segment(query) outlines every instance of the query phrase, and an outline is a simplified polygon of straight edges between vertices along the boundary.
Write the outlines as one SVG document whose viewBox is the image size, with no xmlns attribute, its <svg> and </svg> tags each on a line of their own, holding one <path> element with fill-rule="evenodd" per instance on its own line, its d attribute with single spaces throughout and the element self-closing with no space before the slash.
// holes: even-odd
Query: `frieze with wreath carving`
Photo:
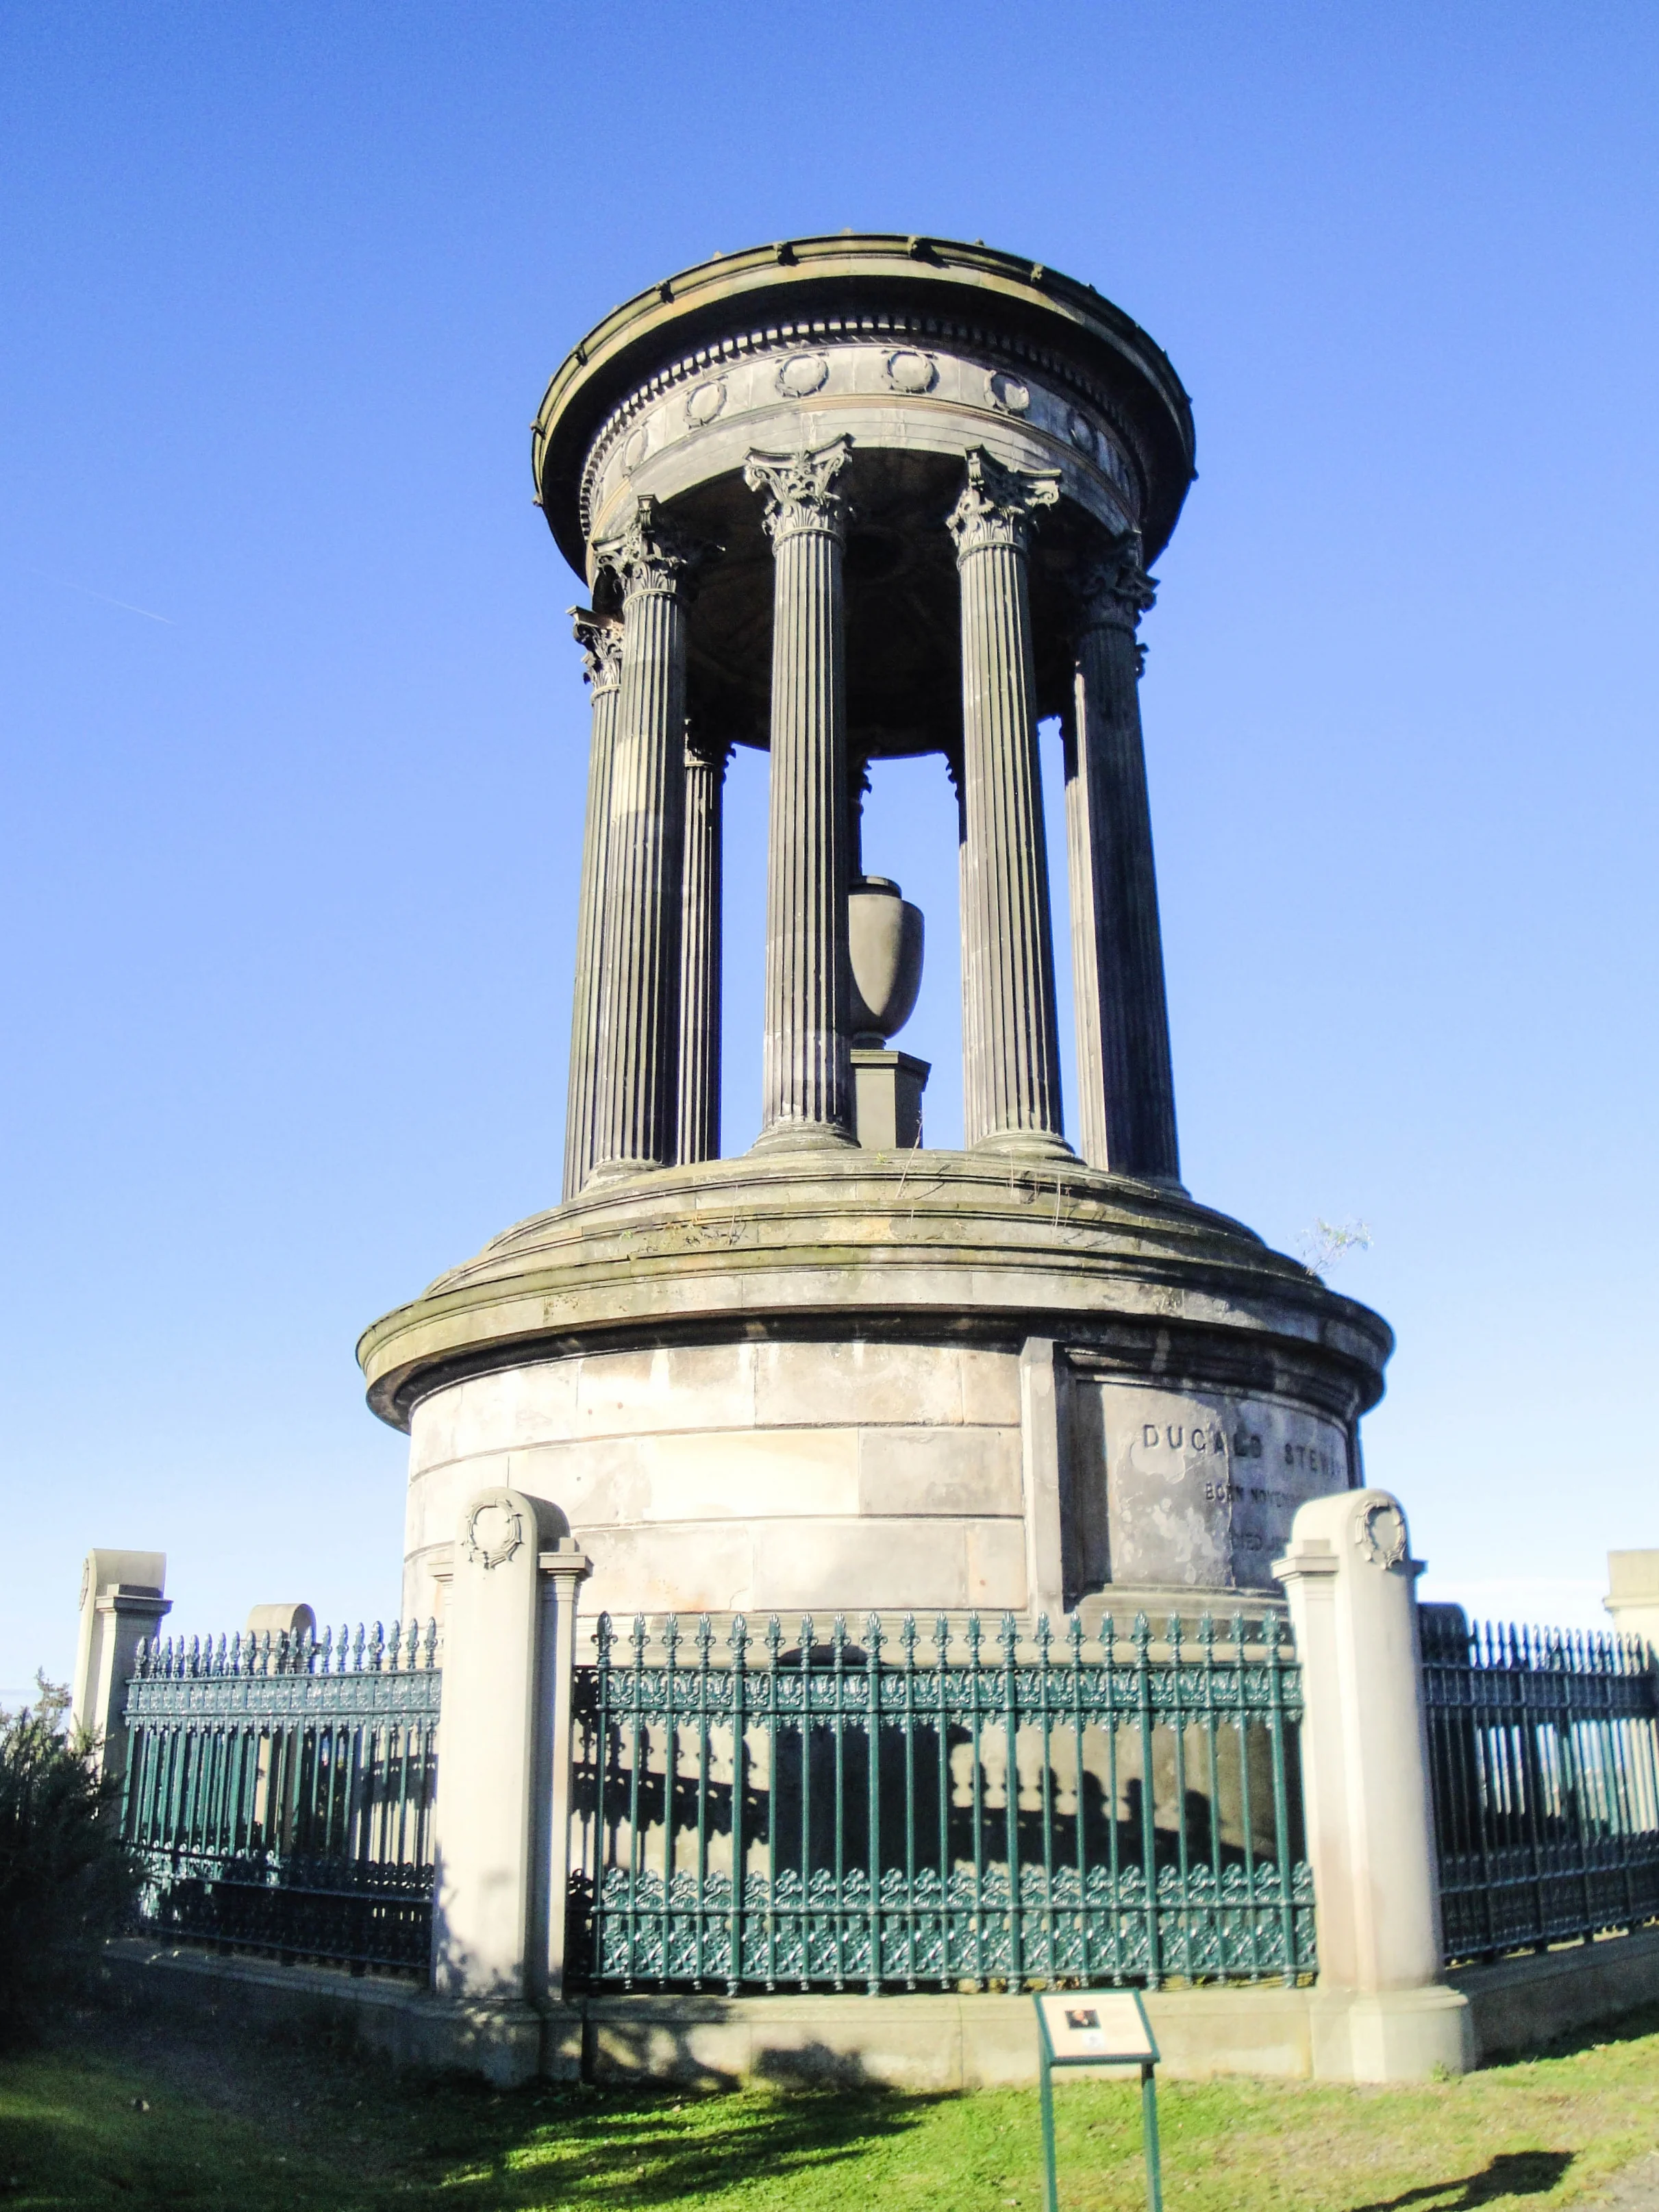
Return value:
<svg viewBox="0 0 1659 2212">
<path fill-rule="evenodd" d="M 592 530 L 595 490 L 619 440 L 631 435 L 638 418 L 678 384 L 708 382 L 712 364 L 782 353 L 779 378 L 810 344 L 817 356 L 904 337 L 954 348 L 986 373 L 985 411 L 1025 417 L 1032 396 L 1024 377 L 1014 378 L 1012 390 L 1024 393 L 1024 406 L 1009 405 L 1006 386 L 994 390 L 990 380 L 1000 368 L 1039 372 L 1052 382 L 1077 394 L 1098 416 L 1110 435 L 1101 441 L 1091 426 L 1089 451 L 1079 450 L 1079 458 L 1092 460 L 1120 497 L 1127 498 L 1137 511 L 1146 504 L 1152 459 L 1135 426 L 1102 385 L 1054 349 L 987 326 L 948 319 L 885 313 L 846 316 L 732 334 L 698 349 L 647 378 L 604 419 L 590 442 L 580 483 L 579 511 L 584 535 Z M 629 473 L 647 457 L 643 448 L 628 459 Z M 788 397 L 805 394 L 779 385 Z"/>
</svg>

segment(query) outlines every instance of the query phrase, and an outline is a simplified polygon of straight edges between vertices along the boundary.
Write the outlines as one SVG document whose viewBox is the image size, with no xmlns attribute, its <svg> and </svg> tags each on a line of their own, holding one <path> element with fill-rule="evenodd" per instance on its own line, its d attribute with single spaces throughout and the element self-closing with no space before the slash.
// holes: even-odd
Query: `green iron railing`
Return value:
<svg viewBox="0 0 1659 2212">
<path fill-rule="evenodd" d="M 1421 1608 L 1423 1673 L 1445 1948 L 1449 1960 L 1468 1960 L 1636 1926 L 1659 1918 L 1659 1677 L 1636 1643 L 1606 1635 L 1468 1623 L 1460 1607 L 1443 1605 Z"/>
<path fill-rule="evenodd" d="M 687 1639 L 672 1617 L 653 1633 L 639 1620 L 623 1651 L 607 1615 L 598 1622 L 595 1663 L 577 1668 L 573 1954 L 592 1984 L 888 1987 L 1281 1978 L 1291 1984 L 1316 1968 L 1311 1876 L 1303 1854 L 1299 1778 L 1300 1675 L 1279 1616 L 1170 1625 L 1159 1650 L 1143 1615 L 1123 1640 L 1107 1618 L 1091 1639 L 1073 1619 L 1056 1640 L 1045 1620 L 1024 1637 L 1010 1618 L 989 1640 L 977 1619 L 924 1636 L 908 1615 L 890 1633 L 873 1614 L 856 1644 L 839 1618 L 823 1641 L 809 1617 L 789 1644 L 775 1618 L 757 1639 L 738 1618 L 721 1651 L 707 1616 Z"/>
<path fill-rule="evenodd" d="M 429 1959 L 437 1726 L 441 1686 L 434 1625 L 393 1626 L 388 1637 L 380 1626 L 322 1637 L 180 1638 L 141 1648 L 125 1706 L 130 1733 L 124 1801 L 124 1832 L 142 1867 L 139 1924 L 155 1935 L 351 1965 L 426 1972 Z"/>
</svg>

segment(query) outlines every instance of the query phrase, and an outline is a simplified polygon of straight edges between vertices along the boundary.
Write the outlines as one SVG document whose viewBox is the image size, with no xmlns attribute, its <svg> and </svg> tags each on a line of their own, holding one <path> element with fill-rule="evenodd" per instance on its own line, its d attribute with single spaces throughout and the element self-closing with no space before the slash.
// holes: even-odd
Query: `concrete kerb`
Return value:
<svg viewBox="0 0 1659 2212">
<path fill-rule="evenodd" d="M 493 2081 L 586 2078 L 611 2082 L 869 2081 L 920 2090 L 1026 2085 L 1036 2077 L 1029 1998 L 994 1995 L 718 1996 L 640 1994 L 578 1997 L 544 2014 L 452 2002 L 388 1978 L 179 1949 L 130 1938 L 110 1945 L 106 1958 L 113 1986 L 130 2000 L 213 2015 L 222 2012 L 262 2028 L 343 2033 L 400 2064 L 480 2074 Z M 1455 1971 L 1447 1984 L 1381 1996 L 1262 1986 L 1153 1991 L 1146 2000 L 1169 2078 L 1419 2079 L 1497 2060 L 1659 2002 L 1659 1929 Z"/>
<path fill-rule="evenodd" d="M 748 2081 L 877 2082 L 915 2091 L 1028 2085 L 1036 2078 L 1030 1998 L 994 1994 L 705 1996 L 639 1994 L 578 1996 L 544 2012 L 443 1999 L 390 1978 L 173 1948 L 129 1938 L 107 1947 L 110 1981 L 127 2000 L 213 2016 L 221 2013 L 263 2029 L 342 2034 L 402 2065 L 473 2073 L 501 2085 L 532 2078 L 720 2084 Z M 1504 2051 L 1507 2020 L 1528 2018 L 1532 2039 L 1636 2007 L 1659 1994 L 1659 1936 L 1633 1939 L 1628 1966 L 1601 1961 L 1588 1989 L 1560 1961 L 1583 1960 L 1586 1948 L 1480 1971 L 1468 1990 L 1442 1986 L 1380 1997 L 1263 1985 L 1159 1990 L 1146 2000 L 1169 2078 L 1209 2079 L 1230 2075 L 1285 2079 L 1424 2078 Z M 1549 2017 L 1540 2014 L 1540 1984 L 1548 1996 Z"/>
<path fill-rule="evenodd" d="M 1659 2006 L 1659 1927 L 1625 1936 L 1613 1936 L 1484 1965 L 1452 1970 L 1448 1981 L 1468 2000 L 1476 2063 L 1486 2063 L 1649 2007 Z"/>
<path fill-rule="evenodd" d="M 474 2075 L 503 2087 L 547 2071 L 544 2048 L 547 2023 L 528 2006 L 508 2008 L 447 2000 L 397 1979 L 176 1948 L 160 1948 L 144 1939 L 119 1939 L 106 1948 L 105 1966 L 110 1987 L 123 2000 L 210 2021 L 222 2016 L 261 2032 L 336 2035 L 384 2056 L 398 2066 Z"/>
</svg>

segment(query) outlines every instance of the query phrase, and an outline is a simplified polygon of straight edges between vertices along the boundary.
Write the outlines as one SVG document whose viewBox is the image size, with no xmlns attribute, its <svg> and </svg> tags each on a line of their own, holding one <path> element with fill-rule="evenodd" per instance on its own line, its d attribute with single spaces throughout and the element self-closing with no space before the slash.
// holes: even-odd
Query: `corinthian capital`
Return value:
<svg viewBox="0 0 1659 2212">
<path fill-rule="evenodd" d="M 765 495 L 764 526 L 775 544 L 782 538 L 805 531 L 824 532 L 842 538 L 848 520 L 845 496 L 830 487 L 849 458 L 853 440 L 844 434 L 821 448 L 781 455 L 752 451 L 746 458 L 744 474 L 747 487 Z"/>
<path fill-rule="evenodd" d="M 966 455 L 967 482 L 946 523 L 956 543 L 958 562 L 977 550 L 1000 546 L 1024 551 L 1037 510 L 1057 504 L 1060 478 L 1058 471 L 1026 472 L 1006 469 L 983 448 L 975 448 Z"/>
<path fill-rule="evenodd" d="M 734 741 L 696 728 L 688 720 L 685 734 L 685 763 L 689 770 L 695 767 L 712 769 L 722 779 L 735 750 Z"/>
<path fill-rule="evenodd" d="M 647 592 L 674 594 L 681 589 L 696 567 L 721 549 L 695 540 L 665 516 L 655 497 L 642 495 L 636 499 L 632 514 L 619 532 L 593 545 L 594 557 L 619 580 L 625 599 Z"/>
<path fill-rule="evenodd" d="M 1156 585 L 1141 565 L 1142 541 L 1139 532 L 1130 532 L 1119 538 L 1078 574 L 1074 585 L 1080 629 L 1110 626 L 1133 633 L 1140 617 L 1155 602 Z"/>
<path fill-rule="evenodd" d="M 595 695 L 616 688 L 621 680 L 622 632 L 619 623 L 583 608 L 568 609 L 575 640 L 583 651 L 585 678 Z"/>
</svg>

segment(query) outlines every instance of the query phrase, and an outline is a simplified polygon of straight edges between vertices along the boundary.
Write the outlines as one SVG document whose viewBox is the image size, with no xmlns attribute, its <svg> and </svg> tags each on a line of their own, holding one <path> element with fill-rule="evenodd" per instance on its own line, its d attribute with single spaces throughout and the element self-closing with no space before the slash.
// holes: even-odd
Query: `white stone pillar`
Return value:
<svg viewBox="0 0 1659 2212">
<path fill-rule="evenodd" d="M 722 970 L 723 792 L 731 744 L 688 736 L 685 757 L 686 804 L 683 876 L 683 907 L 677 1158 L 683 1164 L 714 1159 L 720 1156 Z"/>
<path fill-rule="evenodd" d="M 960 574 L 963 703 L 963 945 L 965 1142 L 1067 1157 L 1063 1139 L 1048 875 L 1036 733 L 1035 671 L 1030 617 L 1027 549 L 1033 516 L 1058 500 L 1058 473 L 1023 474 L 1005 469 L 981 449 L 967 455 L 967 483 L 950 519 Z"/>
<path fill-rule="evenodd" d="M 1091 1165 L 1178 1186 L 1179 1162 L 1157 888 L 1139 699 L 1140 652 L 1134 633 L 1140 616 L 1154 601 L 1154 587 L 1140 566 L 1139 536 L 1131 533 L 1079 579 L 1073 706 L 1067 740 L 1066 811 L 1081 1150 Z"/>
<path fill-rule="evenodd" d="M 116 1779 L 125 1775 L 128 1733 L 125 1718 L 125 1693 L 140 1641 L 155 1638 L 171 1605 L 165 1596 L 166 1553 L 94 1548 L 86 1555 L 81 1583 L 79 1632 L 70 1716 L 71 1733 L 89 1741 L 99 1773 Z"/>
<path fill-rule="evenodd" d="M 1415 1596 L 1419 1563 L 1410 1559 L 1407 1519 L 1389 1492 L 1364 1488 L 1311 1501 L 1296 1513 L 1288 1552 L 1273 1568 L 1287 1591 L 1303 1686 L 1301 1771 L 1308 1852 L 1313 1873 L 1320 1970 L 1314 2011 L 1315 2071 L 1326 2077 L 1373 2081 L 1426 2078 L 1437 2065 L 1462 2071 L 1473 2056 L 1466 1999 L 1443 1984 L 1436 1856 Z"/>
<path fill-rule="evenodd" d="M 315 1639 L 317 1626 L 314 1607 L 302 1601 L 276 1601 L 257 1604 L 250 1608 L 245 1622 L 245 1633 L 263 1638 L 269 1635 L 274 1642 L 284 1637 L 295 1642 L 307 1637 Z"/>
<path fill-rule="evenodd" d="M 1607 1554 L 1609 1586 L 1604 1606 L 1619 1636 L 1639 1639 L 1659 1666 L 1659 1550 L 1612 1551 Z"/>
<path fill-rule="evenodd" d="M 573 1703 L 579 1591 L 592 1566 L 577 1542 L 568 1534 L 543 1544 L 540 1557 L 541 1583 L 538 1809 L 539 1816 L 531 1911 L 529 1994 L 545 2013 L 551 2014 L 563 2002 L 568 1913 L 574 1720 Z M 559 2051 L 562 2040 L 556 2033 L 544 2043 L 544 2072 L 577 2072 L 581 2061 L 579 2028 L 573 2051 L 563 2039 L 564 2064 L 550 2068 L 545 2062 L 549 2044 Z"/>
<path fill-rule="evenodd" d="M 479 1492 L 461 1515 L 447 1603 L 439 1743 L 433 1939 L 433 1990 L 459 2010 L 465 2027 L 455 2047 L 492 2080 L 505 2085 L 531 2077 L 541 2065 L 542 2007 L 562 1986 L 563 1890 L 550 1888 L 554 1853 L 568 1844 L 568 1776 L 560 1782 L 560 1759 L 568 1763 L 569 1668 L 561 1686 L 558 1647 L 573 1644 L 574 1587 L 586 1568 L 554 1509 L 507 1488 Z M 551 1620 L 541 1577 L 544 1557 L 552 1569 Z"/>
<path fill-rule="evenodd" d="M 766 1000 L 761 1145 L 769 1148 L 853 1143 L 854 1111 L 848 1024 L 850 994 L 847 910 L 849 843 L 842 568 L 846 525 L 845 501 L 832 487 L 850 454 L 851 440 L 844 436 L 819 449 L 793 454 L 750 453 L 744 481 L 766 496 L 765 526 L 773 544 L 775 570 L 769 782 Z"/>
<path fill-rule="evenodd" d="M 1603 1601 L 1617 1638 L 1635 1643 L 1641 1650 L 1659 1685 L 1659 1548 L 1608 1553 L 1608 1593 Z M 1659 1824 L 1659 1771 L 1655 1771 L 1659 1746 L 1649 1727 L 1639 1722 L 1626 1724 L 1626 1752 L 1632 1807 L 1638 1826 L 1650 1828 Z"/>
<path fill-rule="evenodd" d="M 562 1193 L 566 1201 L 578 1194 L 592 1165 L 594 1112 L 599 1078 L 598 1049 L 599 1032 L 605 891 L 608 855 L 611 780 L 621 679 L 622 625 L 579 608 L 570 610 L 576 639 L 584 650 L 584 671 L 591 697 L 591 735 L 573 997 Z"/>
<path fill-rule="evenodd" d="M 594 550 L 596 558 L 619 579 L 623 596 L 622 665 L 612 770 L 600 947 L 599 1076 L 594 1106 L 592 1176 L 606 1180 L 670 1164 L 675 1158 L 674 1118 L 677 1109 L 684 787 L 685 591 L 699 551 L 662 516 L 654 500 L 641 496 L 625 530 Z"/>
</svg>

